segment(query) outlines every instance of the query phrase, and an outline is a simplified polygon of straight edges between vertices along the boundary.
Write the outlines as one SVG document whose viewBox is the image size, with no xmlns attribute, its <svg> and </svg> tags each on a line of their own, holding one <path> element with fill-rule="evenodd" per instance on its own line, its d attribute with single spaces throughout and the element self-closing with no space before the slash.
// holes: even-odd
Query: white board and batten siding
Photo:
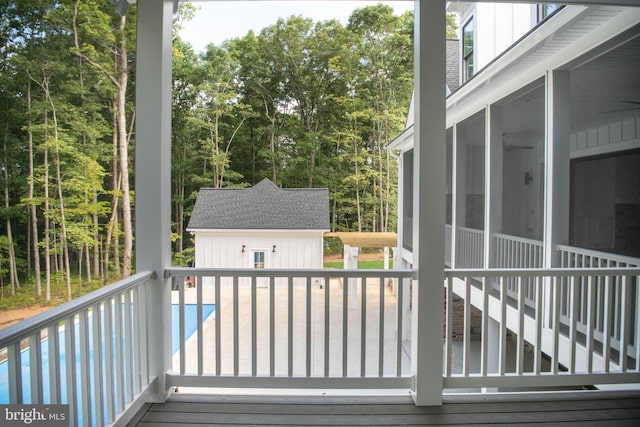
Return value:
<svg viewBox="0 0 640 427">
<path fill-rule="evenodd" d="M 323 260 L 323 230 L 311 231 L 275 230 L 194 230 L 195 236 L 195 263 L 196 267 L 219 268 L 254 268 L 253 263 L 254 259 L 253 254 L 258 251 L 265 253 L 265 268 L 282 269 L 321 269 Z"/>
<path fill-rule="evenodd" d="M 268 179 L 264 179 L 253 187 L 245 188 L 225 188 L 219 189 L 201 188 L 187 230 L 195 236 L 195 266 L 199 268 L 242 269 L 276 269 L 280 270 L 299 269 L 323 269 L 323 233 L 329 231 L 329 200 L 328 189 L 309 188 L 281 189 Z M 258 277 L 258 285 L 263 286 L 269 283 L 271 279 Z M 251 284 L 251 279 L 240 277 L 240 285 Z M 276 284 L 286 283 L 288 279 L 277 277 Z M 232 278 L 222 278 L 221 284 L 232 283 Z M 214 278 L 207 278 L 204 285 L 214 284 Z"/>
</svg>

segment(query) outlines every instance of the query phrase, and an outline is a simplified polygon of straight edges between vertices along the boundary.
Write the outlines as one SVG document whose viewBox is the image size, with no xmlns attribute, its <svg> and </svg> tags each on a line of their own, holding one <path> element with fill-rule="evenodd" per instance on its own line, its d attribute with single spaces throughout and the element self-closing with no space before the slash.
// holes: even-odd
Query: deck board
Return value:
<svg viewBox="0 0 640 427">
<path fill-rule="evenodd" d="M 458 398 L 446 398 L 441 407 L 416 407 L 408 396 L 397 396 L 392 398 L 374 397 L 271 396 L 222 396 L 200 395 L 174 395 L 167 402 L 147 405 L 131 425 L 143 427 L 196 426 L 214 426 L 218 425 L 259 426 L 271 425 L 292 426 L 406 426 L 433 425 L 531 425 L 564 426 L 568 424 L 593 425 L 640 426 L 640 392 L 618 393 L 556 394 L 534 395 L 528 400 L 518 397 L 498 395 Z"/>
</svg>

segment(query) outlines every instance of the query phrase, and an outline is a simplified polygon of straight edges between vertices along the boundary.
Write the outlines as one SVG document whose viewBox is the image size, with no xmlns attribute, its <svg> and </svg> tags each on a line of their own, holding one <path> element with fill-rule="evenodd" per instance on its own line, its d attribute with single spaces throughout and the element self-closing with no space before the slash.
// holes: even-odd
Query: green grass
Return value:
<svg viewBox="0 0 640 427">
<path fill-rule="evenodd" d="M 384 269 L 384 260 L 366 260 L 368 261 L 358 260 L 358 269 Z M 343 269 L 343 261 L 328 261 L 323 263 L 324 267 L 325 268 Z M 393 263 L 390 259 L 389 268 L 393 268 Z"/>
<path fill-rule="evenodd" d="M 52 277 L 51 282 L 51 300 L 45 301 L 45 282 L 43 278 L 41 285 L 41 296 L 37 297 L 35 292 L 36 286 L 34 280 L 25 283 L 21 283 L 20 289 L 17 289 L 15 295 L 11 295 L 11 290 L 8 284 L 3 287 L 0 293 L 0 310 L 23 308 L 45 306 L 56 306 L 61 304 L 67 302 L 67 291 L 65 279 L 61 277 Z M 80 284 L 78 277 L 72 277 L 71 291 L 72 300 L 102 287 L 103 286 L 99 279 L 88 283 L 84 281 Z"/>
</svg>

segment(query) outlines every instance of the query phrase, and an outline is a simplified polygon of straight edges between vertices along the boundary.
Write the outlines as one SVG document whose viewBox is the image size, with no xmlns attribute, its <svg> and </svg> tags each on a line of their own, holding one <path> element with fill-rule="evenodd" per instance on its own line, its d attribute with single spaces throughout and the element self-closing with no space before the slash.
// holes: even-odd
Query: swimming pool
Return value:
<svg viewBox="0 0 640 427">
<path fill-rule="evenodd" d="M 197 304 L 184 304 L 185 316 L 185 341 L 197 330 Z M 179 313 L 179 305 L 175 304 L 172 304 L 172 353 L 176 353 L 180 346 L 179 319 L 178 317 Z M 204 321 L 210 317 L 215 309 L 215 304 L 203 304 L 202 315 L 202 321 Z"/>
<path fill-rule="evenodd" d="M 23 392 L 23 403 L 31 403 L 30 362 L 30 352 L 28 348 L 21 352 L 21 368 Z M 50 402 L 49 385 L 49 348 L 46 337 L 42 342 L 41 349 L 43 380 L 43 402 Z M 66 379 L 65 331 L 62 327 L 59 333 L 59 339 L 60 347 L 59 358 L 61 389 L 61 402 L 67 402 L 66 389 L 65 385 Z M 197 304 L 185 304 L 185 341 L 195 333 L 197 327 Z M 8 363 L 6 360 L 0 363 L 0 404 L 9 404 L 9 397 Z M 178 304 L 172 304 L 172 354 L 179 350 L 179 308 Z M 80 372 L 79 329 L 79 324 L 75 322 L 75 361 L 76 379 L 78 383 L 77 389 L 80 390 L 79 384 L 81 379 Z M 203 322 L 215 312 L 215 304 L 203 304 L 202 315 Z M 93 332 L 91 317 L 89 317 L 88 324 L 89 342 L 92 342 Z M 91 383 L 95 382 L 93 369 L 89 369 Z M 93 351 L 90 351 L 89 358 L 93 366 Z M 82 416 L 79 412 L 79 425 L 82 425 Z M 94 407 L 94 396 L 91 395 L 92 407 Z M 115 336 L 111 347 L 115 349 Z M 101 351 L 104 359 L 104 344 Z"/>
</svg>

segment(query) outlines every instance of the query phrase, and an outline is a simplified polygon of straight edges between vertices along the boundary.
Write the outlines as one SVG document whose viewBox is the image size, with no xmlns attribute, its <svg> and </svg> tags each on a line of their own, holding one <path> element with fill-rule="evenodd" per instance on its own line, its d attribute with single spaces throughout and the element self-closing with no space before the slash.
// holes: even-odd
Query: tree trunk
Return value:
<svg viewBox="0 0 640 427">
<path fill-rule="evenodd" d="M 93 252 L 93 276 L 100 276 L 100 244 L 99 221 L 98 214 L 94 213 L 92 216 L 93 228 L 93 237 L 95 244 Z M 96 205 L 98 201 L 97 194 L 94 190 L 93 204 Z"/>
<path fill-rule="evenodd" d="M 182 253 L 183 249 L 183 238 L 184 216 L 185 185 L 185 177 L 184 170 L 182 170 L 177 180 L 178 187 L 176 190 L 178 197 L 178 202 L 176 208 L 176 217 L 177 223 L 176 232 L 177 236 L 176 245 L 176 253 Z"/>
<path fill-rule="evenodd" d="M 126 25 L 126 16 L 120 17 L 119 38 L 119 60 L 118 65 L 119 73 L 118 80 L 119 84 L 117 97 L 118 131 L 122 200 L 122 211 L 124 247 L 123 248 L 123 277 L 131 276 L 132 262 L 133 238 L 131 205 L 129 183 L 128 139 L 126 117 L 126 97 L 128 77 L 128 64 L 125 29 Z"/>
<path fill-rule="evenodd" d="M 31 80 L 27 81 L 27 103 L 28 125 L 27 137 L 28 143 L 28 157 L 29 181 L 28 197 L 30 204 L 30 215 L 33 257 L 33 261 L 35 273 L 36 289 L 36 296 L 40 297 L 42 294 L 40 258 L 38 243 L 38 225 L 36 204 L 33 200 L 34 196 L 34 183 L 35 179 L 34 172 L 34 161 L 33 138 L 31 116 Z"/>
<path fill-rule="evenodd" d="M 44 78 L 42 86 L 46 97 L 50 104 L 53 122 L 54 139 L 55 145 L 54 160 L 56 172 L 56 179 L 60 213 L 60 241 L 62 261 L 61 265 L 65 272 L 65 278 L 67 290 L 67 297 L 69 301 L 72 299 L 70 269 L 69 254 L 67 240 L 67 234 L 65 212 L 65 208 L 62 187 L 62 176 L 60 166 L 59 144 L 58 125 L 55 105 L 49 91 L 47 78 Z"/>
<path fill-rule="evenodd" d="M 6 233 L 8 241 L 9 270 L 12 295 L 15 295 L 15 291 L 21 287 L 18 278 L 16 265 L 15 252 L 10 217 L 11 216 L 7 215 L 6 226 Z M 3 176 L 4 184 L 3 188 L 4 196 L 4 206 L 7 212 L 10 206 L 9 193 L 8 154 L 7 156 L 8 146 L 9 120 L 8 117 L 8 106 L 5 104 L 5 111 L 6 115 L 3 142 Z"/>
<path fill-rule="evenodd" d="M 51 262 L 50 239 L 51 230 L 50 230 L 49 207 L 49 174 L 48 153 L 48 149 L 45 143 L 44 154 L 44 181 L 43 185 L 44 193 L 44 210 L 43 214 L 45 231 L 44 229 L 45 257 L 45 279 L 46 295 L 45 297 L 46 301 L 50 301 L 51 297 Z M 45 112 L 45 130 L 46 128 L 47 116 Z"/>
</svg>

